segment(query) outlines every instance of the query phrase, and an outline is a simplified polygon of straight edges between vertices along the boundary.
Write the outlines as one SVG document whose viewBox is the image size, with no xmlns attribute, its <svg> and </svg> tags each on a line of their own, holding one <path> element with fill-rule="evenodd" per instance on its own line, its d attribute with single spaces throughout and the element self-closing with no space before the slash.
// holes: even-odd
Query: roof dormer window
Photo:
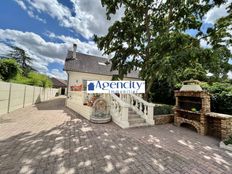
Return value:
<svg viewBox="0 0 232 174">
<path fill-rule="evenodd" d="M 106 66 L 106 63 L 102 62 L 98 62 L 99 66 L 100 65 Z"/>
</svg>

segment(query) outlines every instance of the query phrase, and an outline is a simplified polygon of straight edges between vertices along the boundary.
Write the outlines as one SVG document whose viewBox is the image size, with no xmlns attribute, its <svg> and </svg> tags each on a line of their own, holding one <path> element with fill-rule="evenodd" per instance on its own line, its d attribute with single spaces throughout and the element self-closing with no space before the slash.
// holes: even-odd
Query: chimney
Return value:
<svg viewBox="0 0 232 174">
<path fill-rule="evenodd" d="M 73 59 L 76 59 L 76 56 L 77 44 L 74 43 L 73 46 Z"/>
</svg>

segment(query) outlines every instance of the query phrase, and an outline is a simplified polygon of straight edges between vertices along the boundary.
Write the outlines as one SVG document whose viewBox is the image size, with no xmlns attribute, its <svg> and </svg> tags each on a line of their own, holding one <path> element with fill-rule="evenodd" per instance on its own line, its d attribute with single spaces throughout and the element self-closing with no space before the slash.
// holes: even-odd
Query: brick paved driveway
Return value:
<svg viewBox="0 0 232 174">
<path fill-rule="evenodd" d="M 113 123 L 102 125 L 93 124 L 68 110 L 64 106 L 64 98 L 58 98 L 53 100 L 39 104 L 39 105 L 18 110 L 0 118 L 0 173 L 84 173 L 88 174 L 93 173 L 127 173 L 187 173 L 191 174 L 196 173 L 232 173 L 232 153 L 218 149 L 218 145 L 219 141 L 209 137 L 201 136 L 191 131 L 182 128 L 178 128 L 170 124 L 166 125 L 142 128 L 137 128 L 122 130 Z"/>
</svg>

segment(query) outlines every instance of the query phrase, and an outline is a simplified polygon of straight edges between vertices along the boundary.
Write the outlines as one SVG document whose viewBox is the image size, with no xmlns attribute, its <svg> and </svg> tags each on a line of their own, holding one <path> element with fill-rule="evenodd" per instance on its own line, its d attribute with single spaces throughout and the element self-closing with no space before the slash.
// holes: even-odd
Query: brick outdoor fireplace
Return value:
<svg viewBox="0 0 232 174">
<path fill-rule="evenodd" d="M 175 91 L 176 103 L 174 121 L 175 126 L 183 126 L 195 129 L 199 134 L 204 135 L 209 135 L 223 139 L 227 137 L 228 135 L 232 134 L 232 116 L 228 115 L 210 112 L 210 94 L 207 92 L 202 90 L 200 86 L 198 85 L 198 81 L 185 81 L 183 86 L 179 91 Z"/>
</svg>

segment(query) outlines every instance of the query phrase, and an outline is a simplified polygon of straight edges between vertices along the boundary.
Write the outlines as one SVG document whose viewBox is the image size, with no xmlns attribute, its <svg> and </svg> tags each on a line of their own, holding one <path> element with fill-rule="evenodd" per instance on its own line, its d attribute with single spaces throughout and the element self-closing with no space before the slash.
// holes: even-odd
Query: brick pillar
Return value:
<svg viewBox="0 0 232 174">
<path fill-rule="evenodd" d="M 207 116 L 205 114 L 208 112 L 210 112 L 210 95 L 208 93 L 204 92 L 201 97 L 202 97 L 202 107 L 201 111 L 202 113 L 200 117 L 200 134 L 202 135 L 206 135 L 207 133 Z"/>
<path fill-rule="evenodd" d="M 204 135 L 208 134 L 207 133 L 207 119 L 204 113 L 201 113 L 200 118 L 200 123 L 199 132 L 200 130 L 199 134 Z"/>
</svg>

